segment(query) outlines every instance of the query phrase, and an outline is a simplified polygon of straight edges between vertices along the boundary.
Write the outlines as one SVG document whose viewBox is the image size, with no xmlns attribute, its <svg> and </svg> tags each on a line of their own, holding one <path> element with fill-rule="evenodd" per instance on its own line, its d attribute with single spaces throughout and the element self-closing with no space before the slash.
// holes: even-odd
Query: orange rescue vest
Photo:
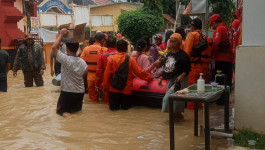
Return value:
<svg viewBox="0 0 265 150">
<path fill-rule="evenodd" d="M 84 50 L 85 54 L 86 52 L 85 59 L 85 60 L 87 64 L 88 71 L 92 72 L 96 72 L 97 67 L 97 63 L 100 55 L 101 55 L 102 51 L 102 47 L 99 45 L 93 45 L 86 47 Z"/>
</svg>

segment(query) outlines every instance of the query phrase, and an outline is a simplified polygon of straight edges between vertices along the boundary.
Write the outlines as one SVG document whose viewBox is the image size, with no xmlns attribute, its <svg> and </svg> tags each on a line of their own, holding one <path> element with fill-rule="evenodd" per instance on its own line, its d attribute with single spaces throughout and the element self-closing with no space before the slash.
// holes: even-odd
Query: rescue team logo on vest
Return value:
<svg viewBox="0 0 265 150">
<path fill-rule="evenodd" d="M 230 53 L 230 51 L 232 47 L 233 43 L 232 38 L 233 40 L 233 34 L 231 29 L 227 27 L 225 27 L 225 40 L 223 36 L 222 38 L 221 36 L 222 40 L 219 44 L 218 47 L 218 49 L 217 54 L 218 52 L 223 53 Z M 217 31 L 215 38 L 219 38 L 220 33 L 218 32 Z M 221 35 L 224 36 L 224 34 Z"/>
<path fill-rule="evenodd" d="M 234 57 L 232 50 L 233 46 L 233 40 L 232 42 L 233 36 L 233 34 L 231 29 L 223 25 L 219 27 L 217 27 L 215 35 L 219 34 L 218 39 L 216 39 L 216 36 L 214 36 L 216 41 L 219 41 L 214 43 L 218 44 L 218 48 L 215 54 L 215 58 L 214 56 L 215 61 L 219 61 L 232 62 Z"/>
<path fill-rule="evenodd" d="M 91 51 L 88 53 L 93 55 L 94 54 L 98 54 L 98 52 L 96 51 Z"/>
</svg>

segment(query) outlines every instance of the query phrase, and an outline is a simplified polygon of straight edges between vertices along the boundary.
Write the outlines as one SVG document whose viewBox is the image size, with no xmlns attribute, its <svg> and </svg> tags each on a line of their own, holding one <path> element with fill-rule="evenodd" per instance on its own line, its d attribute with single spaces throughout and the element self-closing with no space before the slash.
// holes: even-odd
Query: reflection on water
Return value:
<svg viewBox="0 0 265 150">
<path fill-rule="evenodd" d="M 169 131 L 168 114 L 162 113 L 160 109 L 155 109 L 143 107 L 134 107 L 127 111 L 122 111 L 113 112 L 109 111 L 108 107 L 102 103 L 96 104 L 90 103 L 87 94 L 85 95 L 83 107 L 82 111 L 67 118 L 63 118 L 56 114 L 55 110 L 60 91 L 58 87 L 51 85 L 52 78 L 49 73 L 49 70 L 46 70 L 44 76 L 44 87 L 25 88 L 23 82 L 23 76 L 21 71 L 18 72 L 18 75 L 15 79 L 10 71 L 8 75 L 8 93 L 0 93 L 0 103 L 0 149 L 9 149 L 13 150 L 20 149 L 26 150 L 31 149 L 43 149 L 52 150 L 56 149 L 91 150 L 169 150 Z M 176 149 L 182 150 L 203 149 L 204 137 L 193 137 L 193 111 L 185 111 L 185 121 L 176 123 L 175 128 Z M 138 140 L 139 135 L 144 137 Z"/>
</svg>

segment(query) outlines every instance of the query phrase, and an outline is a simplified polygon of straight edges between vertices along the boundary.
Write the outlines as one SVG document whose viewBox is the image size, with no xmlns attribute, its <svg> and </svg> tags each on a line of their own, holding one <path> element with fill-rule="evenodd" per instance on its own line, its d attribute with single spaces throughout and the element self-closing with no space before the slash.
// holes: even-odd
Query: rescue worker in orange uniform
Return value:
<svg viewBox="0 0 265 150">
<path fill-rule="evenodd" d="M 122 91 L 118 90 L 111 86 L 111 77 L 113 76 L 120 66 L 125 60 L 127 54 L 126 53 L 128 48 L 128 44 L 127 42 L 123 40 L 119 40 L 117 43 L 117 47 L 118 53 L 109 57 L 107 65 L 104 74 L 103 85 L 102 83 L 103 88 L 108 90 L 110 91 L 109 102 L 109 109 L 113 111 L 121 109 L 127 110 L 131 107 L 130 100 L 130 95 L 132 94 L 133 80 L 134 76 L 133 73 L 140 78 L 147 81 L 151 81 L 153 79 L 152 74 L 148 73 L 140 68 L 137 63 L 135 59 L 132 57 L 129 58 L 129 67 L 127 79 L 125 88 Z"/>
<path fill-rule="evenodd" d="M 87 77 L 88 91 L 89 97 L 92 103 L 96 103 L 100 100 L 98 98 L 99 90 L 95 88 L 97 87 L 95 85 L 96 75 L 97 63 L 99 58 L 103 51 L 102 45 L 104 44 L 105 40 L 105 38 L 104 33 L 100 32 L 97 32 L 95 36 L 95 42 L 94 44 L 84 48 L 84 49 L 80 57 L 87 63 L 88 69 Z"/>
<path fill-rule="evenodd" d="M 199 78 L 199 73 L 203 73 L 204 74 L 203 77 L 207 84 L 209 82 L 208 79 L 207 75 L 208 71 L 208 67 L 210 60 L 212 56 L 212 45 L 213 43 L 211 38 L 210 37 L 206 37 L 202 32 L 202 22 L 200 19 L 196 18 L 191 22 L 191 31 L 188 35 L 185 42 L 184 51 L 187 53 L 191 60 L 191 71 L 189 75 L 189 85 L 196 83 L 198 78 Z M 193 53 L 193 47 L 197 45 L 204 39 L 207 38 L 208 46 L 208 48 L 204 50 L 200 53 Z"/>
<path fill-rule="evenodd" d="M 186 39 L 184 47 L 184 51 L 187 53 L 190 58 L 191 62 L 191 71 L 189 74 L 189 81 L 188 85 L 193 85 L 191 84 L 197 83 L 197 81 L 199 77 L 199 73 L 203 73 L 203 77 L 206 83 L 207 83 L 209 82 L 208 77 L 208 73 L 209 63 L 212 56 L 212 43 L 213 43 L 211 38 L 205 36 L 202 32 L 202 21 L 197 18 L 192 20 L 191 25 L 191 31 L 188 35 Z M 207 39 L 208 47 L 201 52 L 195 52 L 199 50 L 193 48 L 197 45 L 202 41 Z M 194 103 L 192 102 L 188 102 L 187 104 L 187 108 L 190 109 L 194 109 Z M 199 104 L 199 108 L 203 105 Z"/>
<path fill-rule="evenodd" d="M 233 45 L 233 35 L 232 30 L 227 27 L 222 21 L 222 17 L 218 14 L 213 14 L 209 19 L 210 24 L 208 25 L 212 26 L 215 31 L 213 37 L 213 49 L 215 64 L 215 74 L 217 70 L 221 70 L 222 74 L 226 74 L 227 78 L 226 80 L 226 84 L 230 86 L 231 88 L 232 82 L 232 69 L 233 65 L 232 63 L 234 56 L 232 51 Z M 224 103 L 224 99 L 222 98 L 218 100 L 216 104 L 221 105 L 225 104 Z M 216 82 L 222 85 L 224 84 L 223 80 L 220 77 Z"/>
<path fill-rule="evenodd" d="M 108 60 L 110 56 L 118 53 L 118 51 L 116 49 L 116 38 L 114 37 L 109 37 L 106 41 L 106 46 L 108 49 L 101 54 L 98 60 L 96 73 L 96 77 L 95 84 L 97 89 L 101 89 L 101 91 L 103 90 L 102 86 L 104 72 L 107 65 Z M 106 91 L 101 92 L 102 100 L 103 100 L 105 104 L 109 104 L 109 92 L 108 90 L 104 90 Z"/>
</svg>

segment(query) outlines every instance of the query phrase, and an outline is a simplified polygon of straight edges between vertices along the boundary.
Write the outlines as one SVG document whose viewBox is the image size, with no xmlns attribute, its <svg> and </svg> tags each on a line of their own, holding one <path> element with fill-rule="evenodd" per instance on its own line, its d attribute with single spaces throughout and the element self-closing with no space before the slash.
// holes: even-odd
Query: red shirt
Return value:
<svg viewBox="0 0 265 150">
<path fill-rule="evenodd" d="M 166 48 L 166 46 L 165 42 L 162 41 L 160 45 L 159 44 L 160 49 L 164 52 Z"/>
<path fill-rule="evenodd" d="M 219 61 L 232 62 L 234 57 L 232 52 L 233 44 L 233 35 L 232 30 L 227 27 L 226 26 L 224 23 L 221 23 L 216 29 L 213 36 L 213 45 L 214 57 L 215 61 Z M 223 50 L 218 47 L 221 42 L 227 42 L 229 39 L 230 46 L 227 50 Z"/>
<path fill-rule="evenodd" d="M 106 68 L 109 57 L 110 56 L 115 54 L 119 52 L 114 48 L 108 48 L 106 52 L 105 50 L 100 56 L 97 63 L 96 78 L 95 85 L 98 87 L 102 84 L 103 80 L 103 76 L 105 68 Z"/>
</svg>

